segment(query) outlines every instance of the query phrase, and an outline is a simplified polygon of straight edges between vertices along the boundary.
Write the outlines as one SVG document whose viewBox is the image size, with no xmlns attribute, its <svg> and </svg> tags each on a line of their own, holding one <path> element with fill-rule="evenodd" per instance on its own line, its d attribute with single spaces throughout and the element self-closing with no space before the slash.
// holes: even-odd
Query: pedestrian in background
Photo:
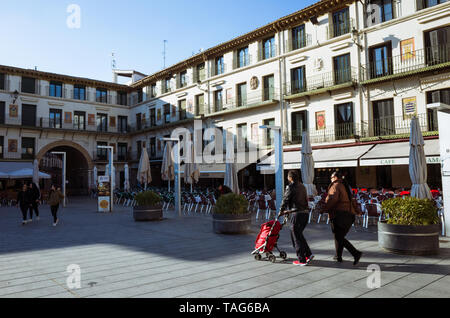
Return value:
<svg viewBox="0 0 450 318">
<path fill-rule="evenodd" d="M 26 184 L 23 184 L 21 191 L 18 192 L 17 202 L 17 206 L 20 208 L 23 218 L 22 225 L 24 225 L 28 223 L 27 218 L 27 214 L 30 207 L 30 203 L 28 194 L 28 190 L 29 190 Z"/>
<path fill-rule="evenodd" d="M 29 209 L 30 219 L 34 218 L 33 217 L 33 210 L 36 217 L 36 220 L 39 221 L 40 219 L 39 214 L 39 210 L 38 205 L 39 207 L 40 197 L 41 195 L 39 189 L 35 183 L 31 182 L 28 187 L 29 191 L 29 197 L 30 205 Z"/>
<path fill-rule="evenodd" d="M 300 182 L 298 173 L 293 170 L 288 172 L 288 180 L 289 184 L 286 188 L 280 210 L 280 216 L 293 213 L 291 229 L 291 240 L 297 254 L 298 260 L 293 262 L 293 265 L 300 266 L 305 266 L 309 264 L 314 257 L 304 236 L 303 232 L 308 223 L 309 215 L 309 211 L 307 191 L 304 185 Z"/>
<path fill-rule="evenodd" d="M 357 265 L 363 253 L 359 251 L 345 238 L 355 221 L 355 215 L 360 214 L 359 209 L 347 183 L 343 179 L 342 175 L 338 170 L 331 175 L 331 183 L 328 189 L 328 193 L 325 202 L 324 212 L 328 213 L 331 223 L 332 232 L 333 232 L 335 240 L 335 247 L 336 251 L 335 260 L 340 263 L 343 261 L 342 257 L 344 247 L 351 253 L 354 258 L 354 265 Z"/>
<path fill-rule="evenodd" d="M 64 199 L 64 195 L 61 193 L 61 189 L 58 187 L 57 189 L 55 185 L 52 185 L 51 188 L 49 195 L 48 203 L 50 206 L 51 211 L 53 218 L 53 226 L 56 226 L 59 220 L 57 216 L 58 209 L 62 199 Z"/>
</svg>

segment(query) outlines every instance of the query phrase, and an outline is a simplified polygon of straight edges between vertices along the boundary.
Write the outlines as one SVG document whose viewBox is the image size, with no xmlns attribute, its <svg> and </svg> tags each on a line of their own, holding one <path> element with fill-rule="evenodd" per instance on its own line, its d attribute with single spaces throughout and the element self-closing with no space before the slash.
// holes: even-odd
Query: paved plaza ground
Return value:
<svg viewBox="0 0 450 318">
<path fill-rule="evenodd" d="M 21 226 L 21 213 L 17 208 L 0 208 L 0 297 L 15 298 L 31 297 L 72 298 L 86 297 L 101 298 L 117 297 L 160 298 L 244 298 L 371 297 L 450 297 L 450 238 L 441 238 L 441 255 L 429 257 L 400 256 L 387 253 L 378 248 L 376 226 L 367 229 L 353 228 L 348 237 L 364 254 L 359 265 L 354 268 L 350 255 L 345 252 L 343 265 L 333 262 L 334 244 L 329 226 L 325 224 L 311 224 L 304 232 L 317 259 L 308 267 L 296 267 L 291 264 L 295 257 L 287 226 L 282 230 L 279 246 L 288 252 L 289 260 L 275 264 L 265 261 L 257 262 L 251 255 L 261 221 L 255 222 L 251 233 L 247 235 L 228 236 L 213 234 L 211 217 L 202 215 L 176 217 L 174 212 L 166 213 L 164 221 L 152 223 L 137 223 L 133 220 L 131 208 L 117 208 L 113 214 L 96 213 L 96 201 L 89 199 L 72 199 L 67 208 L 60 212 L 60 222 L 57 227 L 53 227 L 48 206 L 41 206 L 41 221 Z M 66 281 L 70 274 L 66 270 L 71 263 L 81 267 L 81 289 L 68 289 Z M 373 273 L 366 270 L 371 263 L 381 267 L 381 288 L 371 290 L 367 285 L 368 277 Z"/>
</svg>

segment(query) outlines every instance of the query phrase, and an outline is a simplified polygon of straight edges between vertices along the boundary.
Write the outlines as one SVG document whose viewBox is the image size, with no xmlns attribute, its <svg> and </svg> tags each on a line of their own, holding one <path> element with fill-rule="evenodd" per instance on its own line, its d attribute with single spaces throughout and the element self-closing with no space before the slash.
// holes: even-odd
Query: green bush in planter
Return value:
<svg viewBox="0 0 450 318">
<path fill-rule="evenodd" d="M 152 191 L 145 191 L 137 194 L 135 197 L 136 202 L 139 207 L 152 207 L 159 206 L 162 200 L 162 199 L 159 195 Z"/>
<path fill-rule="evenodd" d="M 411 197 L 403 198 L 395 198 L 387 200 L 382 203 L 382 208 L 388 220 L 388 224 L 399 225 L 406 225 L 415 226 L 439 224 L 439 218 L 437 214 L 437 209 L 433 201 L 428 199 L 419 199 Z"/>
<path fill-rule="evenodd" d="M 248 202 L 244 196 L 232 193 L 228 193 L 230 194 L 223 195 L 218 199 L 214 208 L 214 213 L 217 214 L 240 215 L 248 213 Z"/>
</svg>

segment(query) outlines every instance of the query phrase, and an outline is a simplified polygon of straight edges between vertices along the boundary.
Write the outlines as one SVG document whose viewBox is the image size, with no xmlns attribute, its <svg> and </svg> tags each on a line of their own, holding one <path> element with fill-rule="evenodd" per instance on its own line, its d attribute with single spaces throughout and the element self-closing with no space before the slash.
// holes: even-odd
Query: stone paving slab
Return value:
<svg viewBox="0 0 450 318">
<path fill-rule="evenodd" d="M 291 266 L 295 256 L 290 239 L 288 224 L 282 231 L 279 243 L 280 248 L 288 253 L 290 259 L 273 264 L 267 261 L 255 261 L 251 255 L 260 226 L 264 221 L 253 221 L 252 232 L 247 235 L 219 235 L 213 233 L 211 217 L 207 215 L 188 215 L 178 216 L 173 212 L 166 212 L 162 222 L 138 223 L 133 221 L 131 208 L 117 207 L 112 214 L 95 213 L 96 200 L 72 199 L 68 207 L 61 211 L 58 227 L 52 227 L 49 207 L 41 206 L 41 221 L 22 226 L 20 214 L 17 208 L 0 208 L 0 297 L 11 298 L 43 297 L 48 298 L 110 298 L 114 297 L 161 298 L 294 298 L 315 297 L 319 298 L 436 297 L 450 297 L 450 239 L 442 238 L 440 255 L 426 257 L 402 256 L 388 253 L 378 248 L 376 227 L 365 228 L 353 227 L 347 237 L 356 247 L 365 253 L 358 267 L 353 267 L 351 256 L 345 252 L 343 265 L 333 262 L 334 244 L 330 226 L 325 224 L 310 224 L 304 233 L 316 258 L 310 266 L 304 267 Z M 65 282 L 70 274 L 65 271 L 69 264 L 78 264 L 81 269 L 81 288 L 70 290 Z M 381 267 L 381 287 L 377 289 L 368 289 L 367 280 L 370 274 L 366 269 L 372 263 Z"/>
</svg>

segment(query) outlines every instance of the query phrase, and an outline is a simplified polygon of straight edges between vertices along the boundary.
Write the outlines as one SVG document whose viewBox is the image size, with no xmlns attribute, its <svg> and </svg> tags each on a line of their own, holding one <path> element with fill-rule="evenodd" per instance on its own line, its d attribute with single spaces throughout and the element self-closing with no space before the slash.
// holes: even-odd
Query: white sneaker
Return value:
<svg viewBox="0 0 450 318">
<path fill-rule="evenodd" d="M 28 222 L 26 223 L 31 223 L 32 221 L 32 219 L 30 219 L 26 221 Z"/>
<path fill-rule="evenodd" d="M 22 225 L 24 225 L 28 223 L 26 222 L 28 221 L 24 220 L 22 221 Z"/>
<path fill-rule="evenodd" d="M 54 224 L 52 225 L 55 226 L 58 224 L 59 220 L 58 218 Z"/>
</svg>

